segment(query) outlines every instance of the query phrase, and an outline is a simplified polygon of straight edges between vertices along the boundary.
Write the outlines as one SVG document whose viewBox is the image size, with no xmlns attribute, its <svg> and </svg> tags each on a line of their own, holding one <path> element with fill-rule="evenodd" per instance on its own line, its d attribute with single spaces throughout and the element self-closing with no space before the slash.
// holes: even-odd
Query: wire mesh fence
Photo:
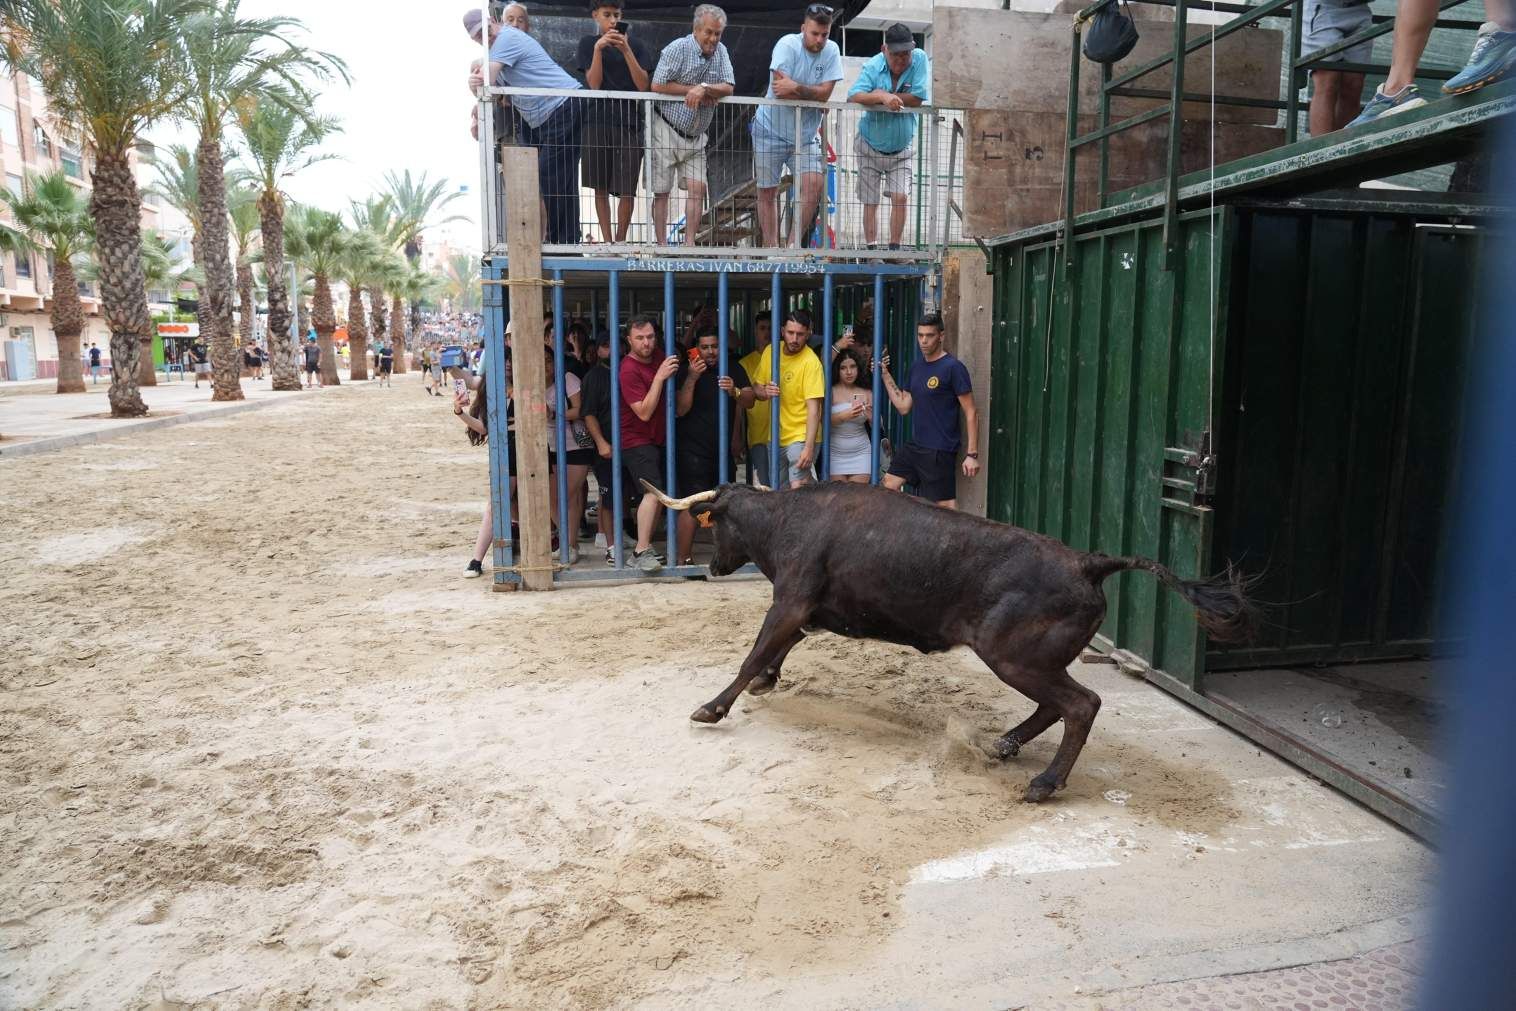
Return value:
<svg viewBox="0 0 1516 1011">
<path fill-rule="evenodd" d="M 754 254 L 798 249 L 892 259 L 921 258 L 963 238 L 961 218 L 952 209 L 962 192 L 962 148 L 952 140 L 962 112 L 924 106 L 891 112 L 852 103 L 815 103 L 733 97 L 702 106 L 674 97 L 644 93 L 492 88 L 495 113 L 480 138 L 482 163 L 497 145 L 526 145 L 538 148 L 539 194 L 543 207 L 545 252 L 579 252 L 584 246 L 697 247 Z M 502 250 L 504 210 L 511 198 L 497 172 L 486 172 L 486 203 L 493 207 L 490 250 Z"/>
</svg>

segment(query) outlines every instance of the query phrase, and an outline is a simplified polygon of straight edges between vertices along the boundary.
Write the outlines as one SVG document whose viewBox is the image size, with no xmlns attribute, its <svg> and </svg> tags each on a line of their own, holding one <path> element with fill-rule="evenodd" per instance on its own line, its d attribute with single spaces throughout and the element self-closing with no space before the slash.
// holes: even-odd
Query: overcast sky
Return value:
<svg viewBox="0 0 1516 1011">
<path fill-rule="evenodd" d="M 285 189 L 299 201 L 334 211 L 346 211 L 349 199 L 361 199 L 383 188 L 385 171 L 427 173 L 430 179 L 447 178 L 452 190 L 466 185 L 469 191 L 447 208 L 468 218 L 444 227 L 443 232 L 452 245 L 477 250 L 480 246 L 478 219 L 478 147 L 468 134 L 472 99 L 466 87 L 468 64 L 478 51 L 463 32 L 461 18 L 468 1 L 421 4 L 391 0 L 373 0 L 360 4 L 342 4 L 321 0 L 295 5 L 286 0 L 242 0 L 243 16 L 258 17 L 295 14 L 305 22 L 311 46 L 336 54 L 345 61 L 353 82 L 327 84 L 316 111 L 340 119 L 344 130 L 323 146 L 343 158 L 320 164 L 288 179 Z M 194 142 L 176 127 L 161 127 L 149 134 L 155 142 Z"/>
</svg>

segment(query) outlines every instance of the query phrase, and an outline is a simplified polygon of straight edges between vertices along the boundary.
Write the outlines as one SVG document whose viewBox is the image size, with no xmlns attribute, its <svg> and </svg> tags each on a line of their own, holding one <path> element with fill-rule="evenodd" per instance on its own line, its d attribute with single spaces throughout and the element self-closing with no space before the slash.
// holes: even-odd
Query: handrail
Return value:
<svg viewBox="0 0 1516 1011">
<path fill-rule="evenodd" d="M 1062 220 L 1058 230 L 1066 242 L 1071 237 L 1074 215 L 1077 152 L 1082 146 L 1100 145 L 1099 201 L 1105 205 L 1110 137 L 1167 115 L 1169 119 L 1167 182 L 1164 204 L 1164 240 L 1166 265 L 1172 265 L 1176 257 L 1180 162 L 1180 124 L 1185 101 L 1284 110 L 1287 145 L 1297 142 L 1301 92 L 1306 71 L 1357 45 L 1394 31 L 1395 17 L 1374 16 L 1370 26 L 1333 45 L 1304 54 L 1300 52 L 1304 0 L 1268 0 L 1260 4 L 1211 3 L 1206 0 L 1154 0 L 1176 9 L 1172 50 L 1114 78 L 1109 66 L 1102 66 L 1098 129 L 1082 135 L 1077 135 L 1081 33 L 1086 22 L 1113 0 L 1099 0 L 1076 13 L 1072 28 L 1072 60 L 1069 83 Z M 1184 92 L 1184 73 L 1187 56 L 1265 18 L 1289 18 L 1286 94 L 1283 101 L 1217 94 L 1203 95 Z M 1108 123 L 1112 97 L 1168 99 L 1164 104 L 1114 124 Z M 1240 16 L 1188 39 L 1188 13 L 1189 9 L 1234 12 Z M 1170 90 L 1134 88 L 1131 83 L 1169 64 L 1174 66 Z M 1387 65 L 1333 62 L 1334 69 L 1387 72 Z M 1478 22 L 1438 20 L 1436 25 L 1457 30 L 1478 29 Z M 1452 73 L 1426 67 L 1417 76 L 1448 77 Z M 1440 0 L 1438 14 L 1469 0 Z M 1067 266 L 1073 266 L 1072 244 L 1068 244 Z"/>
<path fill-rule="evenodd" d="M 527 88 L 492 86 L 481 90 L 483 94 L 495 96 L 548 97 L 615 99 L 684 104 L 684 96 L 638 91 L 608 91 L 581 89 Z M 926 104 L 904 108 L 897 113 L 879 106 L 843 101 L 819 102 L 744 96 L 730 96 L 717 100 L 715 106 L 738 105 L 856 111 L 860 108 L 866 112 L 882 112 L 899 115 L 954 111 L 941 107 Z"/>
</svg>

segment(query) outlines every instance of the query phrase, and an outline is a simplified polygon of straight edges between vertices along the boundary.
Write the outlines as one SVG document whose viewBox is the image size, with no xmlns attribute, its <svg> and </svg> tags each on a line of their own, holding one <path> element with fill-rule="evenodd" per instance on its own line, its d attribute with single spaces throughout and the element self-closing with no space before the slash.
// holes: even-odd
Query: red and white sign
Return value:
<svg viewBox="0 0 1516 1011">
<path fill-rule="evenodd" d="M 198 322 L 192 322 L 170 323 L 166 322 L 158 324 L 157 331 L 159 336 L 186 337 L 199 337 Z"/>
</svg>

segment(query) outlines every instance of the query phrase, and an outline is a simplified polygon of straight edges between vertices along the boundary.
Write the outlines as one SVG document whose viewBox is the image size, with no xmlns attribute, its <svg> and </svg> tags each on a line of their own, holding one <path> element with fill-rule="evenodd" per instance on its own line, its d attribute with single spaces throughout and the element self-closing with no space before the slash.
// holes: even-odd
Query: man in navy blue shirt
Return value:
<svg viewBox="0 0 1516 1011">
<path fill-rule="evenodd" d="M 944 329 L 940 314 L 925 314 L 917 325 L 917 340 L 922 356 L 909 370 L 904 392 L 896 384 L 888 369 L 888 355 L 881 360 L 883 384 L 893 406 L 903 415 L 914 414 L 911 440 L 897 450 L 882 483 L 891 490 L 901 490 L 907 483 L 914 486 L 920 496 L 947 508 L 956 508 L 956 471 L 960 437 L 959 413 L 961 408 L 967 428 L 967 450 L 961 466 L 964 477 L 971 478 L 978 474 L 977 415 L 969 374 L 963 364 L 943 349 Z"/>
</svg>

